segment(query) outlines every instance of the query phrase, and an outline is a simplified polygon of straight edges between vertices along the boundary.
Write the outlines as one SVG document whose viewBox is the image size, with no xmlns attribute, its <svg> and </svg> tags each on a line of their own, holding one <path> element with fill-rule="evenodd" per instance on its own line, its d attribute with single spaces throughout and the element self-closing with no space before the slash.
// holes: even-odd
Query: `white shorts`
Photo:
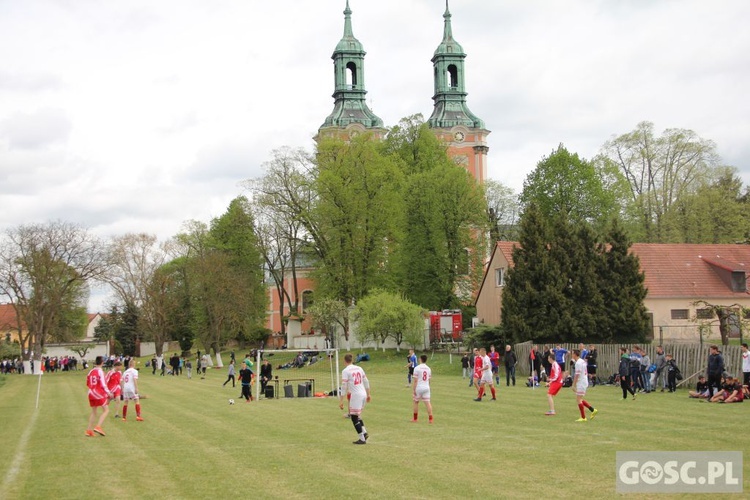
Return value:
<svg viewBox="0 0 750 500">
<path fill-rule="evenodd" d="M 349 401 L 349 414 L 359 415 L 362 411 L 366 401 L 366 394 L 351 394 L 351 397 Z"/>
<path fill-rule="evenodd" d="M 586 393 L 587 387 L 589 386 L 585 385 L 578 384 L 575 389 L 575 391 L 576 395 L 580 396 L 584 396 Z"/>
<path fill-rule="evenodd" d="M 480 378 L 480 383 L 488 383 L 492 384 L 493 382 L 493 376 L 491 370 L 484 370 L 482 373 L 481 380 Z"/>
<path fill-rule="evenodd" d="M 123 399 L 127 401 L 128 400 L 139 400 L 139 395 L 135 392 L 131 390 L 123 390 Z"/>
<path fill-rule="evenodd" d="M 429 402 L 430 400 L 430 387 L 417 387 L 413 397 L 414 402 L 422 401 Z"/>
</svg>

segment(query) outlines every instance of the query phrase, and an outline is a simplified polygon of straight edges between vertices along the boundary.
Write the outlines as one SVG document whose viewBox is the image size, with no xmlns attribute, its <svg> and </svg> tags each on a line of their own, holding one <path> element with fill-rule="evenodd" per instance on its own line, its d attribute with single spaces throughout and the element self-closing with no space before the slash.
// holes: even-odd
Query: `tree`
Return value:
<svg viewBox="0 0 750 500">
<path fill-rule="evenodd" d="M 27 325 L 28 333 L 19 335 L 24 360 L 30 360 L 32 353 L 40 360 L 43 347 L 73 307 L 80 307 L 82 289 L 90 281 L 102 278 L 107 269 L 106 246 L 81 227 L 63 221 L 55 221 L 42 224 L 23 225 L 7 230 L 0 246 L 0 293 L 6 296 L 13 305 L 21 322 Z"/>
<path fill-rule="evenodd" d="M 700 138 L 692 130 L 678 129 L 666 129 L 660 137 L 655 137 L 653 123 L 644 121 L 638 124 L 634 131 L 618 136 L 605 143 L 601 155 L 618 168 L 627 181 L 628 189 L 628 206 L 626 212 L 631 231 L 639 241 L 654 242 L 664 242 L 668 240 L 665 224 L 665 216 L 674 204 L 684 196 L 695 191 L 711 168 L 717 165 L 719 160 L 714 142 Z"/>
<path fill-rule="evenodd" d="M 267 173 L 261 178 L 244 183 L 252 192 L 256 235 L 260 252 L 265 262 L 266 269 L 275 286 L 279 299 L 279 316 L 285 318 L 285 309 L 294 314 L 299 314 L 300 292 L 297 288 L 298 262 L 300 255 L 306 260 L 305 265 L 311 265 L 311 245 L 307 244 L 307 238 L 319 234 L 317 222 L 312 219 L 311 214 L 315 195 L 312 189 L 312 178 L 313 162 L 309 155 L 302 149 L 283 148 L 273 151 L 273 159 L 263 165 Z M 283 320 L 280 326 L 280 332 L 285 336 L 286 324 Z M 325 245 L 325 240 L 321 235 L 316 238 L 319 245 Z M 317 249 L 318 255 L 325 254 L 324 246 Z"/>
<path fill-rule="evenodd" d="M 722 345 L 728 345 L 731 331 L 740 329 L 747 330 L 749 322 L 742 319 L 750 317 L 750 309 L 736 303 L 729 305 L 711 303 L 704 300 L 694 301 L 693 305 L 711 311 L 710 318 L 707 320 L 693 319 L 703 326 L 708 326 L 718 323 Z"/>
<path fill-rule="evenodd" d="M 396 342 L 398 351 L 403 341 L 414 347 L 424 344 L 425 329 L 424 310 L 418 306 L 409 302 L 399 295 L 377 289 L 361 300 L 355 310 L 358 331 L 361 338 L 377 340 L 382 344 L 390 337 Z"/>
<path fill-rule="evenodd" d="M 157 357 L 162 358 L 164 344 L 171 339 L 179 341 L 183 353 L 189 352 L 192 346 L 193 340 L 196 336 L 191 327 L 191 299 L 186 258 L 175 259 L 163 265 L 152 274 L 147 285 L 139 319 L 139 328 L 143 334 L 144 338 L 154 342 Z"/>
<path fill-rule="evenodd" d="M 453 308 L 470 300 L 483 271 L 482 260 L 487 252 L 487 244 L 482 236 L 487 228 L 487 207 L 483 191 L 472 176 L 447 155 L 445 145 L 441 143 L 418 115 L 403 120 L 389 132 L 383 147 L 404 172 L 403 202 L 405 217 L 401 218 L 400 245 L 392 245 L 393 269 L 398 272 L 398 286 L 409 300 L 423 307 L 434 310 Z"/>
<path fill-rule="evenodd" d="M 603 250 L 603 260 L 599 274 L 601 291 L 606 314 L 599 320 L 598 329 L 601 342 L 641 342 L 645 340 L 649 331 L 650 322 L 644 302 L 648 290 L 644 287 L 645 276 L 641 270 L 638 257 L 629 251 L 632 244 L 618 220 L 613 220 L 605 238 L 606 246 Z"/>
<path fill-rule="evenodd" d="M 750 236 L 750 208 L 742 192 L 742 182 L 735 168 L 727 167 L 718 167 L 711 170 L 705 180 L 700 183 L 695 192 L 684 195 L 674 203 L 664 217 L 667 237 L 670 241 L 690 243 L 741 243 Z"/>
<path fill-rule="evenodd" d="M 557 149 L 538 163 L 536 169 L 527 176 L 519 199 L 524 207 L 533 202 L 545 217 L 552 217 L 563 212 L 574 221 L 587 221 L 597 227 L 603 226 L 617 211 L 615 192 L 604 181 L 611 178 L 594 164 L 568 151 L 561 143 Z"/>
<path fill-rule="evenodd" d="M 337 325 L 341 327 L 346 343 L 346 348 L 349 349 L 350 308 L 344 303 L 335 299 L 325 299 L 318 300 L 307 310 L 307 314 L 311 321 L 314 327 L 324 329 L 332 340 L 336 338 L 335 331 Z M 332 347 L 339 347 L 334 345 Z"/>
<path fill-rule="evenodd" d="M 109 258 L 110 266 L 106 281 L 112 286 L 121 305 L 131 304 L 139 309 L 145 301 L 149 282 L 156 271 L 166 262 L 167 253 L 164 245 L 158 246 L 156 236 L 144 233 L 129 233 L 124 235 L 113 237 L 109 249 Z"/>
<path fill-rule="evenodd" d="M 518 229 L 517 225 L 520 212 L 520 206 L 518 196 L 510 187 L 506 186 L 500 182 L 489 179 L 484 182 L 484 187 L 488 213 L 488 217 L 490 229 L 490 241 L 492 242 L 504 240 L 509 241 L 513 241 L 517 239 L 518 235 Z"/>
<path fill-rule="evenodd" d="M 389 243 L 397 240 L 400 219 L 403 212 L 400 195 L 401 173 L 393 162 L 379 153 L 377 144 L 366 133 L 354 138 L 348 143 L 335 139 L 325 139 L 318 144 L 314 180 L 315 202 L 309 219 L 316 224 L 306 228 L 312 237 L 319 260 L 315 276 L 321 296 L 335 298 L 345 303 L 356 302 L 372 289 L 387 284 L 389 278 L 390 260 Z"/>
</svg>

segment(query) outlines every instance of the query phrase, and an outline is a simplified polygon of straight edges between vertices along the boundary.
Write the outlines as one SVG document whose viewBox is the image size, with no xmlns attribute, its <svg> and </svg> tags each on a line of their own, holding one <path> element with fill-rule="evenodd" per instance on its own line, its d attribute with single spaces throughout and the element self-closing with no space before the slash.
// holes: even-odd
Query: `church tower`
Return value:
<svg viewBox="0 0 750 500">
<path fill-rule="evenodd" d="M 332 57 L 334 64 L 335 88 L 333 95 L 334 101 L 334 109 L 321 126 L 315 139 L 327 135 L 331 135 L 346 139 L 363 132 L 372 132 L 377 139 L 382 138 L 386 132 L 382 120 L 369 109 L 365 101 L 364 58 L 366 53 L 361 43 L 353 35 L 351 16 L 352 12 L 347 1 L 344 13 L 345 19 L 343 36 L 334 51 Z"/>
<path fill-rule="evenodd" d="M 446 9 L 444 15 L 444 32 L 442 41 L 436 50 L 432 59 L 434 71 L 434 109 L 428 121 L 429 126 L 441 140 L 449 145 L 448 154 L 459 164 L 465 167 L 480 183 L 485 180 L 487 173 L 486 159 L 489 148 L 486 144 L 486 139 L 490 131 L 485 129 L 484 122 L 471 112 L 466 103 L 464 60 L 466 56 L 461 46 L 453 37 L 448 0 L 446 0 Z"/>
</svg>

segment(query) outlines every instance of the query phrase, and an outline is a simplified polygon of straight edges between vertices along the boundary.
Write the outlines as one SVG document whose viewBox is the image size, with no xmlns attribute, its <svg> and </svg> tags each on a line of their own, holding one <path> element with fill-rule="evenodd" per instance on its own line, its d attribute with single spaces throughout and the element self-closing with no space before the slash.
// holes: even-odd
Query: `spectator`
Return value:
<svg viewBox="0 0 750 500">
<path fill-rule="evenodd" d="M 746 386 L 750 386 L 750 352 L 748 349 L 748 344 L 743 342 L 741 346 L 742 356 L 742 365 L 743 379 L 742 384 Z"/>
<path fill-rule="evenodd" d="M 462 369 L 462 379 L 464 379 L 471 374 L 470 369 L 469 358 L 468 353 L 464 353 L 461 359 Z"/>
<path fill-rule="evenodd" d="M 595 346 L 591 344 L 586 357 L 587 365 L 587 369 L 590 381 L 592 386 L 597 386 L 597 366 L 598 352 Z"/>
<path fill-rule="evenodd" d="M 714 394 L 714 389 L 720 387 L 721 383 L 721 378 L 725 370 L 723 358 L 719 350 L 717 345 L 710 345 L 710 353 L 708 358 L 707 375 L 707 379 L 709 386 L 709 395 L 712 399 Z"/>
<path fill-rule="evenodd" d="M 689 397 L 691 398 L 704 399 L 708 398 L 709 393 L 708 390 L 708 385 L 706 381 L 706 377 L 703 375 L 699 376 L 695 391 L 689 391 Z"/>
<path fill-rule="evenodd" d="M 648 371 L 651 364 L 650 359 L 647 353 L 644 349 L 640 349 L 641 358 L 640 363 L 640 374 L 645 394 L 651 392 L 650 381 L 650 375 Z"/>
<path fill-rule="evenodd" d="M 538 349 L 536 345 L 532 345 L 529 355 L 530 376 L 538 381 L 541 380 L 542 354 Z"/>
<path fill-rule="evenodd" d="M 641 360 L 640 349 L 638 346 L 634 346 L 631 348 L 630 359 L 630 374 L 631 382 L 633 386 L 634 390 L 640 392 L 643 388 L 641 381 L 640 371 L 641 365 Z"/>
<path fill-rule="evenodd" d="M 682 378 L 679 368 L 676 363 L 671 354 L 667 354 L 665 358 L 666 361 L 667 377 L 668 392 L 672 393 L 676 391 L 678 378 Z"/>
<path fill-rule="evenodd" d="M 517 362 L 517 358 L 515 354 L 512 349 L 512 345 L 506 345 L 506 348 L 504 358 L 504 363 L 506 371 L 506 386 L 510 386 L 511 379 L 514 387 L 516 383 L 515 371 L 515 367 Z"/>
<path fill-rule="evenodd" d="M 663 347 L 659 345 L 656 350 L 656 354 L 654 362 L 656 366 L 656 371 L 652 373 L 650 383 L 653 391 L 659 386 L 659 382 L 661 381 L 661 387 L 660 391 L 663 393 L 667 385 L 666 374 L 664 374 L 664 370 L 666 363 Z"/>
<path fill-rule="evenodd" d="M 560 346 L 558 343 L 552 350 L 555 356 L 555 360 L 560 366 L 563 373 L 563 378 L 564 378 L 566 371 L 565 358 L 568 352 L 568 351 Z"/>
<path fill-rule="evenodd" d="M 623 399 L 627 399 L 627 393 L 630 392 L 634 400 L 637 397 L 630 377 L 631 372 L 630 367 L 630 358 L 625 347 L 620 347 L 620 361 L 618 369 L 618 374 L 623 395 Z"/>
</svg>

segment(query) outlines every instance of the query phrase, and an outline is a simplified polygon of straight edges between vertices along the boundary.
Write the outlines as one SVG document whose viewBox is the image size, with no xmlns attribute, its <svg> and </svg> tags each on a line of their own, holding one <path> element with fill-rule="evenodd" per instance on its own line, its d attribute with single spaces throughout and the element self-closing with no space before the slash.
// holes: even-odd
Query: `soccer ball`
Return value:
<svg viewBox="0 0 750 500">
<path fill-rule="evenodd" d="M 230 405 L 234 405 L 235 403 L 234 399 L 229 399 L 229 403 Z"/>
</svg>

